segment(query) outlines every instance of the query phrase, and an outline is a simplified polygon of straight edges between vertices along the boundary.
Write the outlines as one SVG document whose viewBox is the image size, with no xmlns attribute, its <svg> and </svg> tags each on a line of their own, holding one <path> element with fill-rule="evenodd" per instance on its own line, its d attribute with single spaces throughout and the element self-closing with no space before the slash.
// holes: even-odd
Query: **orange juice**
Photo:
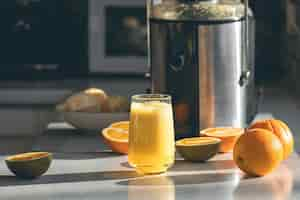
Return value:
<svg viewBox="0 0 300 200">
<path fill-rule="evenodd" d="M 131 106 L 129 144 L 129 153 L 128 158 L 131 165 L 135 167 L 138 172 L 145 174 L 161 173 L 166 171 L 174 162 L 175 147 L 174 130 L 172 107 L 171 103 L 150 100 L 143 102 L 132 102 Z"/>
</svg>

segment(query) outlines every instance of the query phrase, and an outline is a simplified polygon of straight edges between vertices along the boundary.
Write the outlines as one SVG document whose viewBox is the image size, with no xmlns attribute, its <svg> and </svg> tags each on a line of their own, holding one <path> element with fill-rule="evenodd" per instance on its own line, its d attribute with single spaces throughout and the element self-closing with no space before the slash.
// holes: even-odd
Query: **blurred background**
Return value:
<svg viewBox="0 0 300 200">
<path fill-rule="evenodd" d="M 77 78 L 98 74 L 100 78 L 103 74 L 131 75 L 136 74 L 142 75 L 149 70 L 146 66 L 147 47 L 146 18 L 144 1 L 130 0 L 126 1 L 116 0 L 111 1 L 77 0 L 2 0 L 0 8 L 0 78 L 8 80 L 33 80 Z M 260 84 L 271 84 L 286 79 L 290 81 L 296 81 L 297 67 L 297 49 L 299 41 L 298 26 L 300 21 L 297 17 L 299 6 L 296 0 L 283 0 L 263 1 L 249 0 L 256 17 L 256 81 Z"/>
<path fill-rule="evenodd" d="M 54 105 L 60 102 L 73 93 L 89 87 L 95 87 L 102 88 L 110 94 L 115 94 L 129 97 L 133 94 L 147 92 L 151 86 L 146 74 L 150 71 L 147 65 L 147 41 L 146 2 L 142 0 L 1 0 L 0 7 L 0 105 L 5 105 L 6 110 L 8 105 Z M 278 87 L 286 89 L 294 94 L 298 94 L 299 76 L 300 72 L 297 66 L 300 61 L 300 35 L 299 31 L 300 21 L 300 3 L 295 0 L 280 0 L 264 1 L 250 0 L 250 5 L 253 10 L 256 19 L 255 78 L 258 88 L 267 87 Z M 1 124 L 10 124 L 8 119 L 0 119 Z M 6 114 L 13 119 L 16 114 Z"/>
</svg>

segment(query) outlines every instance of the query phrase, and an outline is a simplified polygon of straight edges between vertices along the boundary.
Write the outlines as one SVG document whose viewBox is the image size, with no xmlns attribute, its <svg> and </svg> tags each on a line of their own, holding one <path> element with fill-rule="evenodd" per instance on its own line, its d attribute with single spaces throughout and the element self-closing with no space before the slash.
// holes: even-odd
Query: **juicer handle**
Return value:
<svg viewBox="0 0 300 200">
<path fill-rule="evenodd" d="M 243 71 L 240 77 L 239 83 L 241 87 L 244 86 L 248 85 L 248 84 L 251 74 L 250 70 L 245 70 L 247 71 Z"/>
<path fill-rule="evenodd" d="M 241 75 L 239 81 L 240 87 L 247 86 L 248 83 L 252 72 L 251 71 L 249 65 L 250 65 L 249 60 L 249 55 L 250 57 L 249 50 L 249 12 L 248 14 L 249 8 L 249 4 L 248 0 L 244 0 L 244 5 L 245 11 L 244 9 L 245 20 L 244 39 L 244 45 L 242 59 L 243 57 L 242 67 L 243 67 Z"/>
</svg>

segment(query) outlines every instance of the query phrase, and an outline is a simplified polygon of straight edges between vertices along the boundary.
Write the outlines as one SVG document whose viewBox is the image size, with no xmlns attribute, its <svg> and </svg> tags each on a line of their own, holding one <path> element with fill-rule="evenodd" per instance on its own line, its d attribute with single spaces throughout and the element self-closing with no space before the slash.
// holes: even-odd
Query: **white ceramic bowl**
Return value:
<svg viewBox="0 0 300 200">
<path fill-rule="evenodd" d="M 112 123 L 120 121 L 124 121 L 129 120 L 129 113 L 97 113 L 77 112 L 63 112 L 62 115 L 63 113 L 64 120 L 76 128 L 80 129 L 91 130 L 101 130 L 106 127 L 107 127 Z"/>
</svg>

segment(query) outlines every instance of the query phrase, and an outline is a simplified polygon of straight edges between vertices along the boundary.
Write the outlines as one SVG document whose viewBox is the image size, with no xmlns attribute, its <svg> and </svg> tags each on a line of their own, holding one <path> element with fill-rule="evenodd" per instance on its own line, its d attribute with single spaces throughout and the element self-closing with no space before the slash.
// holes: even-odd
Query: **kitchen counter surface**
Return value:
<svg viewBox="0 0 300 200">
<path fill-rule="evenodd" d="M 216 199 L 231 200 L 262 199 L 266 200 L 271 199 L 276 199 L 280 200 L 289 199 L 299 199 L 300 195 L 299 180 L 300 182 L 299 160 L 298 155 L 294 154 L 286 161 L 273 173 L 267 176 L 260 178 L 249 178 L 244 176 L 235 166 L 231 158 L 231 154 L 226 154 L 220 155 L 211 160 L 206 163 L 198 163 L 192 164 L 184 161 L 178 158 L 173 168 L 167 173 L 162 175 L 144 176 L 138 176 L 133 169 L 128 166 L 127 160 L 126 156 L 121 156 L 110 153 L 87 153 L 83 154 L 75 153 L 57 153 L 50 169 L 47 174 L 39 179 L 33 180 L 19 180 L 10 174 L 3 161 L 0 165 L 0 199 L 13 199 L 32 200 L 36 199 L 51 200 L 59 200 L 57 199 L 70 200 L 84 199 L 93 200 L 105 199 L 114 200 L 118 199 L 141 200 L 155 200 L 208 199 L 212 200 Z M 1 161 L 5 158 L 1 156 Z"/>
<path fill-rule="evenodd" d="M 126 156 L 121 156 L 108 151 L 96 133 L 86 133 L 61 123 L 58 130 L 57 125 L 39 136 L 30 139 L 31 146 L 28 150 L 41 150 L 54 152 L 54 160 L 48 172 L 38 180 L 20 180 L 15 178 L 6 167 L 4 160 L 6 154 L 1 151 L 0 158 L 0 199 L 7 199 L 12 200 L 16 199 L 29 200 L 41 199 L 46 200 L 76 200 L 82 199 L 86 200 L 101 199 L 157 200 L 206 199 L 238 200 L 269 199 L 281 200 L 288 199 L 300 199 L 300 165 L 298 153 L 300 149 L 298 131 L 300 127 L 298 118 L 300 111 L 297 101 L 284 95 L 271 92 L 264 98 L 259 107 L 259 118 L 274 117 L 282 119 L 288 123 L 294 134 L 296 145 L 295 152 L 288 160 L 284 161 L 276 171 L 264 177 L 256 178 L 247 177 L 237 169 L 230 154 L 221 154 L 206 163 L 188 163 L 178 157 L 174 166 L 166 174 L 141 177 L 137 175 L 133 169 L 129 167 Z M 16 147 L 20 145 L 11 139 L 10 144 L 0 137 L 1 149 L 6 146 Z M 19 143 L 21 138 L 15 138 Z"/>
</svg>

